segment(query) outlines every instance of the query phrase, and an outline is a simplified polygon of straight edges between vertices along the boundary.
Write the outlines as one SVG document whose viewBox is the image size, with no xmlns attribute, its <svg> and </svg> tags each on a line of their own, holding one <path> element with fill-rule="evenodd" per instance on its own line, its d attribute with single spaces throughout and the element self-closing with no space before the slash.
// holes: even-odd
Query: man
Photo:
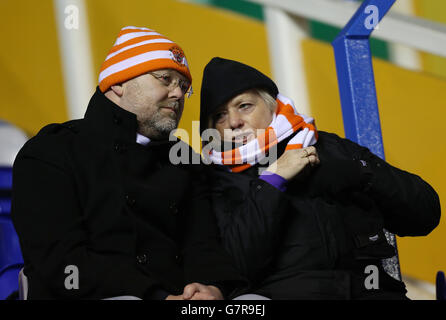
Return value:
<svg viewBox="0 0 446 320">
<path fill-rule="evenodd" d="M 24 272 L 29 279 L 29 299 L 98 299 L 128 296 L 139 299 L 223 299 L 242 279 L 231 265 L 229 257 L 217 243 L 217 226 L 209 213 L 210 207 L 206 191 L 206 180 L 200 173 L 199 166 L 172 166 L 168 156 L 170 147 L 175 143 L 168 140 L 170 132 L 177 127 L 184 107 L 184 98 L 191 85 L 191 76 L 184 53 L 177 44 L 156 32 L 146 28 L 127 27 L 122 29 L 114 45 L 102 66 L 98 87 L 89 104 L 84 119 L 46 126 L 22 148 L 14 163 L 12 216 L 20 241 L 25 263 Z"/>
<path fill-rule="evenodd" d="M 439 199 L 435 191 L 419 177 L 391 166 L 365 148 L 332 134 L 316 130 L 312 119 L 298 114 L 291 101 L 279 93 L 273 81 L 256 69 L 235 61 L 215 57 L 209 62 L 204 71 L 201 94 L 201 131 L 212 127 L 215 131 L 209 144 L 204 143 L 203 154 L 213 164 L 209 173 L 212 184 L 212 199 L 224 245 L 234 258 L 239 269 L 251 282 L 251 292 L 275 299 L 406 299 L 405 284 L 394 279 L 384 271 L 380 260 L 395 256 L 395 249 L 386 242 L 383 227 L 400 236 L 420 236 L 429 234 L 439 223 L 440 215 Z"/>
</svg>

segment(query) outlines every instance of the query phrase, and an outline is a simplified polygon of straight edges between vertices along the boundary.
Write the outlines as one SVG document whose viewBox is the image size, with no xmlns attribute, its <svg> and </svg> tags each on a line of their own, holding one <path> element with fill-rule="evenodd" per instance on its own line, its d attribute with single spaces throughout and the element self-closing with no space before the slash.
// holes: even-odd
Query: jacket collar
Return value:
<svg viewBox="0 0 446 320">
<path fill-rule="evenodd" d="M 116 139 L 123 140 L 127 142 L 136 142 L 137 123 L 137 119 L 135 114 L 123 109 L 107 98 L 97 87 L 95 92 L 90 101 L 85 114 L 84 118 L 90 125 L 89 127 L 93 129 L 97 133 L 102 136 L 109 137 Z"/>
<path fill-rule="evenodd" d="M 126 110 L 117 105 L 106 97 L 100 90 L 98 86 L 90 101 L 85 114 L 84 119 L 90 124 L 89 127 L 97 133 L 105 138 L 110 138 L 116 141 L 132 144 L 137 142 L 137 115 Z M 176 142 L 167 140 L 160 141 L 150 141 L 149 146 L 154 146 L 158 145 L 171 144 Z"/>
</svg>

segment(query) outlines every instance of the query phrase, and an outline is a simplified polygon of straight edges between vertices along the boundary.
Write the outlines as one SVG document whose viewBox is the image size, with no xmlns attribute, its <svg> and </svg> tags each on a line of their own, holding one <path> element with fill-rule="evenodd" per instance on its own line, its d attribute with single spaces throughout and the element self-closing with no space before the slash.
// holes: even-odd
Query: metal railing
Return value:
<svg viewBox="0 0 446 320">
<path fill-rule="evenodd" d="M 408 16 L 395 12 L 390 11 L 379 25 L 379 29 L 375 30 L 373 37 L 379 39 L 408 46 L 432 54 L 446 57 L 446 25 L 434 22 L 421 18 Z M 360 3 L 342 0 L 246 0 L 251 2 L 263 5 L 268 8 L 278 9 L 302 18 L 315 20 L 338 27 L 343 28 L 359 7 Z"/>
</svg>

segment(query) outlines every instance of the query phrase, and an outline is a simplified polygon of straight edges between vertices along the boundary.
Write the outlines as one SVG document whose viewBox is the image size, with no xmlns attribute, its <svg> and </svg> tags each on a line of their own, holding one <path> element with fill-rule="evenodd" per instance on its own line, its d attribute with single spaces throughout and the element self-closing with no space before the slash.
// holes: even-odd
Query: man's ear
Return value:
<svg viewBox="0 0 446 320">
<path fill-rule="evenodd" d="M 122 97 L 123 93 L 123 88 L 122 84 L 117 84 L 110 87 L 110 88 L 117 96 Z"/>
</svg>

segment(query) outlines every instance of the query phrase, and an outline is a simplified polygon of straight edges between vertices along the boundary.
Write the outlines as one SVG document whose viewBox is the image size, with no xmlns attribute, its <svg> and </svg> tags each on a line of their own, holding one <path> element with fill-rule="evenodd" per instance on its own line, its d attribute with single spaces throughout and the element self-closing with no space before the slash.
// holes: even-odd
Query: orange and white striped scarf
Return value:
<svg viewBox="0 0 446 320">
<path fill-rule="evenodd" d="M 258 163 L 265 157 L 266 152 L 271 148 L 295 133 L 294 137 L 288 142 L 285 150 L 297 149 L 307 147 L 316 143 L 317 139 L 317 131 L 314 123 L 314 119 L 298 113 L 292 100 L 280 94 L 279 93 L 276 100 L 278 105 L 276 112 L 271 123 L 265 131 L 265 133 L 260 135 L 246 144 L 231 150 L 221 152 L 211 149 L 208 156 L 213 164 L 227 165 L 232 172 L 241 172 Z"/>
</svg>

